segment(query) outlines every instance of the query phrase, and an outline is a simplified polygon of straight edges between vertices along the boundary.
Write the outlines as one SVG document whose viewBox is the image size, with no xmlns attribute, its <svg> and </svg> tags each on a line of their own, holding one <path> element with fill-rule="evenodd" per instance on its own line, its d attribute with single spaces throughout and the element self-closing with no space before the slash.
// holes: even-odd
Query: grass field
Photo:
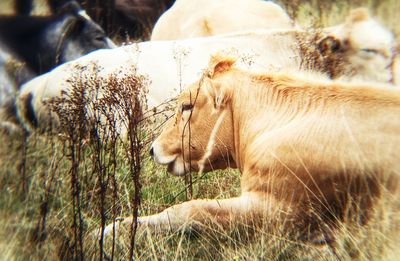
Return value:
<svg viewBox="0 0 400 261">
<path fill-rule="evenodd" d="M 109 224 L 114 216 L 130 216 L 135 208 L 135 175 L 139 173 L 141 185 L 139 215 L 154 214 L 174 204 L 185 201 L 188 197 L 185 180 L 172 176 L 162 167 L 155 165 L 147 153 L 149 142 L 154 135 L 152 128 L 135 130 L 142 145 L 140 171 L 133 170 L 135 163 L 126 141 L 117 139 L 101 145 L 94 140 L 83 136 L 75 144 L 69 136 L 34 133 L 25 139 L 22 135 L 11 135 L 4 133 L 0 135 L 0 260 L 70 260 L 83 258 L 93 260 L 103 258 L 99 249 L 99 242 L 93 239 L 90 232 L 101 226 L 102 219 Z M 133 256 L 138 260 L 330 260 L 400 260 L 400 251 L 397 240 L 400 232 L 400 203 L 398 197 L 383 193 L 369 223 L 363 226 L 349 220 L 341 226 L 335 248 L 326 245 L 320 246 L 290 239 L 281 226 L 268 226 L 256 231 L 241 233 L 234 230 L 226 234 L 211 230 L 201 234 L 138 231 L 135 242 Z M 298 22 L 304 26 L 323 25 L 333 25 L 342 21 L 351 8 L 361 6 L 369 7 L 372 13 L 396 34 L 400 33 L 396 15 L 400 13 L 400 1 L 395 0 L 379 1 L 288 1 L 280 1 Z M 193 198 L 228 198 L 240 194 L 240 172 L 230 169 L 223 171 L 216 171 L 203 175 L 193 173 Z M 131 243 L 126 234 L 116 238 L 115 248 L 111 239 L 106 239 L 104 249 L 106 254 L 118 260 L 128 259 Z M 1 13 L 10 13 L 10 1 L 0 1 Z M 35 13 L 44 13 L 44 2 L 40 0 Z"/>
</svg>

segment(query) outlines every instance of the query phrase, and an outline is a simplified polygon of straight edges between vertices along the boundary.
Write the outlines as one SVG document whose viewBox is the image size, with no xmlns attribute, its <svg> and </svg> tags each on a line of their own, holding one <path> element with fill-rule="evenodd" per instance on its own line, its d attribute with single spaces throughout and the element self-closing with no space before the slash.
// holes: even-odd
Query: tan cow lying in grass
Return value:
<svg viewBox="0 0 400 261">
<path fill-rule="evenodd" d="M 400 90 L 376 87 L 364 83 L 356 84 L 318 80 L 286 74 L 254 74 L 234 68 L 232 59 L 215 59 L 206 75 L 179 96 L 175 117 L 168 122 L 160 136 L 153 143 L 151 152 L 156 162 L 167 165 L 170 172 L 180 176 L 190 171 L 209 171 L 214 169 L 237 168 L 241 171 L 241 195 L 235 198 L 217 200 L 205 199 L 193 200 L 170 207 L 159 214 L 138 218 L 138 224 L 153 229 L 201 228 L 209 225 L 224 229 L 239 224 L 253 226 L 265 222 L 281 221 L 302 236 L 322 232 L 327 240 L 339 221 L 343 221 L 347 213 L 357 212 L 363 224 L 367 221 L 369 211 L 373 209 L 375 200 L 386 189 L 393 191 L 397 188 L 400 168 L 400 157 L 398 150 L 400 143 Z M 130 217 L 121 222 L 127 225 L 133 221 Z M 112 231 L 112 224 L 105 228 L 107 233 Z"/>
<path fill-rule="evenodd" d="M 349 79 L 361 79 L 380 82 L 388 82 L 392 78 L 391 63 L 391 50 L 394 45 L 393 37 L 391 33 L 368 16 L 364 9 L 359 9 L 352 12 L 344 24 L 333 28 L 329 28 L 327 32 L 312 32 L 295 29 L 285 30 L 260 30 L 210 37 L 183 40 L 179 41 L 150 41 L 122 47 L 111 50 L 103 50 L 94 52 L 86 56 L 61 66 L 51 72 L 36 78 L 23 86 L 17 101 L 20 119 L 29 130 L 38 127 L 47 127 L 50 116 L 48 107 L 44 106 L 43 102 L 51 98 L 60 96 L 62 91 L 68 92 L 72 87 L 71 81 L 78 81 L 72 76 L 77 75 L 76 67 L 91 68 L 92 63 L 99 67 L 98 75 L 105 78 L 112 74 L 122 77 L 132 74 L 132 65 L 136 68 L 138 74 L 149 78 L 148 95 L 148 106 L 152 108 L 159 105 L 165 101 L 178 95 L 184 87 L 198 79 L 207 67 L 210 57 L 214 54 L 222 51 L 230 53 L 240 58 L 238 64 L 244 69 L 256 72 L 278 71 L 282 69 L 302 70 L 307 69 L 318 73 L 325 74 L 332 78 L 343 77 Z M 78 71 L 84 80 L 95 74 L 89 69 Z"/>
<path fill-rule="evenodd" d="M 273 2 L 258 0 L 177 0 L 172 7 L 168 10 L 159 18 L 152 31 L 151 40 L 171 40 L 210 36 L 238 31 L 258 29 L 274 29 L 278 28 L 287 29 L 293 27 L 293 22 L 282 8 Z"/>
</svg>

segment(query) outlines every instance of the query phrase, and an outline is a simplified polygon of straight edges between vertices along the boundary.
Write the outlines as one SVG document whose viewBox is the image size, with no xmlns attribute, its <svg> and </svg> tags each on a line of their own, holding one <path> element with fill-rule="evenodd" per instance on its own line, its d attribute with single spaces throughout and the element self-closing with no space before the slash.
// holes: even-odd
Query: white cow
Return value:
<svg viewBox="0 0 400 261">
<path fill-rule="evenodd" d="M 293 22 L 282 8 L 278 5 L 272 2 L 259 0 L 177 0 L 172 7 L 168 10 L 159 18 L 152 31 L 151 40 L 174 40 L 210 36 L 238 31 L 258 29 L 287 29 L 293 27 Z"/>
<path fill-rule="evenodd" d="M 357 55 L 348 55 L 349 62 L 354 68 L 356 73 L 360 73 L 362 70 L 366 75 L 359 75 L 365 79 L 370 80 L 370 75 L 374 75 L 375 80 L 383 82 L 388 81 L 387 75 L 388 69 L 395 69 L 387 67 L 394 65 L 395 61 L 395 42 L 392 33 L 384 28 L 383 26 L 374 19 L 371 19 L 367 10 L 363 8 L 359 8 L 352 11 L 343 24 L 325 29 L 326 31 L 339 41 L 343 45 L 351 45 L 353 50 L 357 51 Z M 390 80 L 395 82 L 395 73 Z"/>
<path fill-rule="evenodd" d="M 289 70 L 310 69 L 337 78 L 359 79 L 378 82 L 389 82 L 393 76 L 390 67 L 392 61 L 390 53 L 394 43 L 392 34 L 366 15 L 365 10 L 355 10 L 345 24 L 329 29 L 325 32 L 306 32 L 295 29 L 287 30 L 263 30 L 230 34 L 205 38 L 199 38 L 176 41 L 153 41 L 140 43 L 111 50 L 100 50 L 63 65 L 46 74 L 35 79 L 23 86 L 18 99 L 18 109 L 20 118 L 26 127 L 31 128 L 35 125 L 46 124 L 49 113 L 43 101 L 52 97 L 60 96 L 62 90 L 68 91 L 70 87 L 71 70 L 78 65 L 83 66 L 95 63 L 101 68 L 99 75 L 105 76 L 116 73 L 122 76 L 130 73 L 132 65 L 136 67 L 138 73 L 149 78 L 150 82 L 148 88 L 148 106 L 151 108 L 180 93 L 183 88 L 200 77 L 213 54 L 220 52 L 239 57 L 238 66 L 249 71 L 256 72 L 278 71 L 282 68 Z M 90 75 L 92 71 L 83 71 L 82 74 Z"/>
</svg>

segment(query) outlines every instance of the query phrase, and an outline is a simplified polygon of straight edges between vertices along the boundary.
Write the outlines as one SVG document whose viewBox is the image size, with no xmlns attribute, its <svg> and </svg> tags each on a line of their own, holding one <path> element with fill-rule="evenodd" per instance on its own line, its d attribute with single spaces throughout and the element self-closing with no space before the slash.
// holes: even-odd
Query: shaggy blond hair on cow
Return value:
<svg viewBox="0 0 400 261">
<path fill-rule="evenodd" d="M 210 171 L 215 169 L 238 168 L 241 173 L 241 194 L 237 197 L 226 199 L 198 199 L 175 205 L 158 214 L 138 218 L 139 227 L 147 227 L 153 229 L 203 229 L 209 226 L 224 230 L 240 225 L 255 227 L 267 223 L 285 222 L 284 226 L 294 235 L 314 241 L 314 235 L 323 235 L 323 242 L 334 240 L 335 231 L 339 223 L 345 221 L 347 216 L 357 213 L 360 224 L 366 224 L 376 201 L 383 191 L 397 192 L 400 167 L 400 157 L 398 151 L 400 144 L 400 91 L 384 86 L 371 86 L 365 83 L 345 83 L 323 79 L 313 80 L 305 74 L 254 74 L 234 68 L 234 59 L 215 57 L 210 61 L 210 67 L 202 78 L 179 96 L 175 116 L 165 126 L 164 130 L 152 145 L 151 152 L 156 162 L 167 165 L 172 174 L 183 175 L 189 171 Z M 115 226 L 131 224 L 133 218 L 125 218 Z M 106 233 L 112 233 L 114 224 L 106 226 Z"/>
</svg>

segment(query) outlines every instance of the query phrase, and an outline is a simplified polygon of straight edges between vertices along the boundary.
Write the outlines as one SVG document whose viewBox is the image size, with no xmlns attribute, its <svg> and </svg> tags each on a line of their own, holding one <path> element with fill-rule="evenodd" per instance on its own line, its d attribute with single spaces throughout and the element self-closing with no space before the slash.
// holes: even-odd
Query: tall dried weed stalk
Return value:
<svg viewBox="0 0 400 261">
<path fill-rule="evenodd" d="M 64 147 L 64 153 L 67 157 L 71 165 L 69 172 L 70 184 L 70 195 L 72 202 L 70 228 L 66 232 L 66 239 L 67 243 L 64 247 L 71 257 L 81 260 L 85 259 L 85 240 L 84 236 L 88 225 L 83 214 L 91 213 L 100 217 L 101 234 L 98 240 L 98 259 L 103 260 L 104 255 L 103 246 L 104 238 L 103 231 L 106 224 L 117 217 L 121 211 L 118 205 L 118 181 L 116 173 L 118 169 L 126 167 L 134 187 L 134 193 L 132 203 L 132 214 L 135 220 L 131 228 L 131 251 L 130 255 L 132 259 L 135 242 L 135 237 L 137 226 L 138 207 L 140 203 L 140 179 L 142 142 L 145 124 L 142 115 L 142 109 L 146 107 L 146 90 L 147 80 L 137 74 L 135 69 L 131 68 L 128 73 L 122 75 L 111 74 L 105 78 L 99 75 L 100 68 L 94 65 L 87 67 L 76 67 L 72 77 L 69 81 L 71 88 L 69 92 L 64 92 L 62 97 L 51 100 L 48 104 L 58 120 L 58 136 Z M 115 230 L 112 243 L 111 260 L 115 258 Z M 126 159 L 126 162 L 119 162 L 118 158 Z"/>
</svg>

